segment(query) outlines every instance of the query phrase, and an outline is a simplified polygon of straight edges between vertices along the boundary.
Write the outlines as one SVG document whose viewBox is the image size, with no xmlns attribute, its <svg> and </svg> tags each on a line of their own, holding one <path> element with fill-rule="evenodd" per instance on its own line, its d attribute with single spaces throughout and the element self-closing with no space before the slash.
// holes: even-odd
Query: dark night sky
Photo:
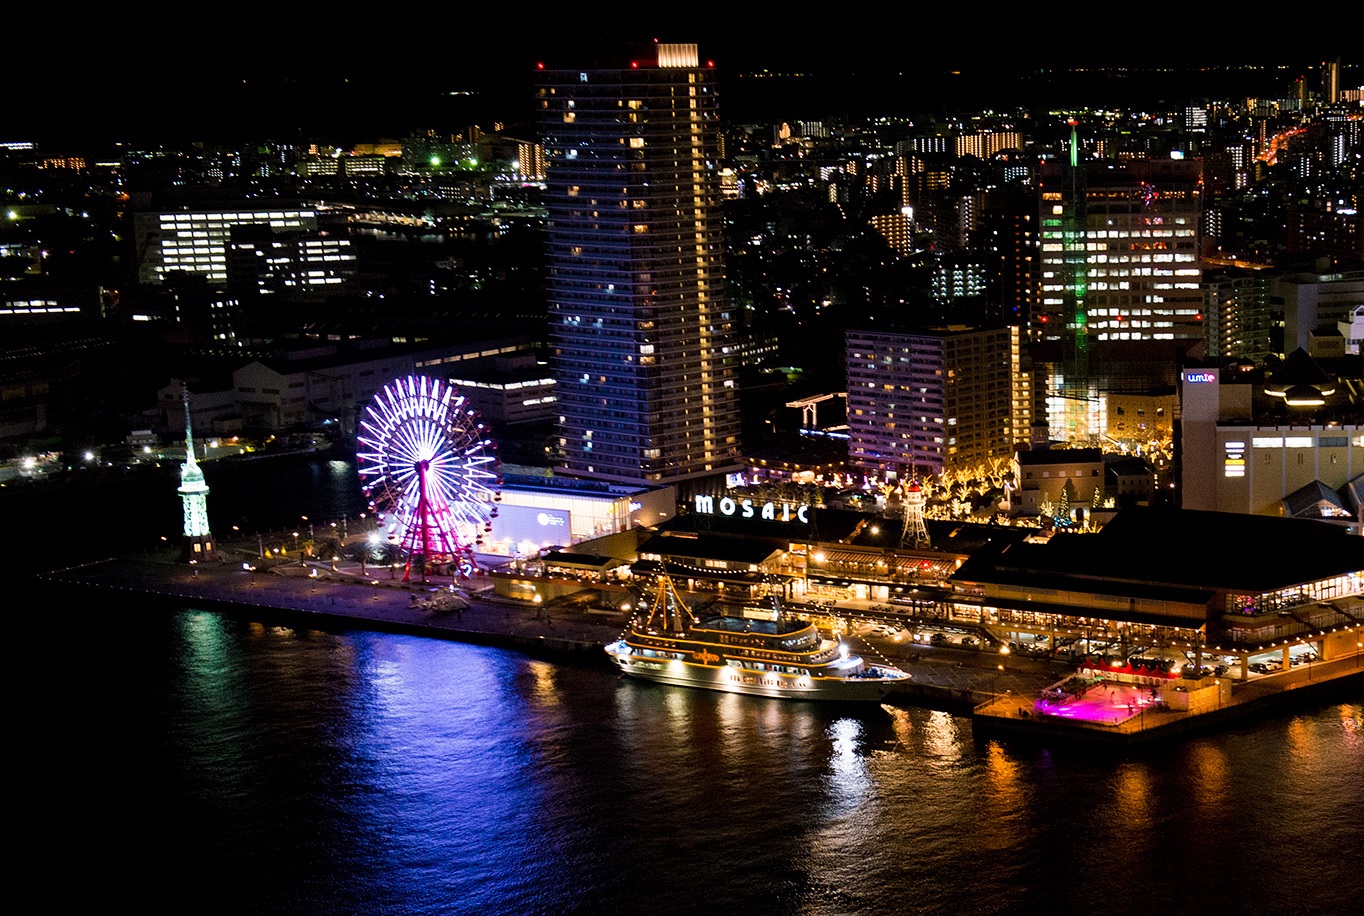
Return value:
<svg viewBox="0 0 1364 916">
<path fill-rule="evenodd" d="M 390 17 L 377 21 L 372 8 L 349 14 L 339 7 L 303 14 L 259 4 L 173 8 L 167 17 L 148 10 L 83 17 L 27 12 L 9 15 L 0 139 L 39 139 L 53 142 L 217 138 L 290 133 L 348 142 L 425 127 L 446 131 L 499 118 L 514 126 L 530 117 L 530 85 L 536 61 L 578 65 L 600 47 L 638 40 L 695 41 L 720 70 L 726 118 L 807 117 L 865 108 L 1019 104 L 1051 90 L 1064 102 L 1065 91 L 1039 73 L 1043 68 L 1103 64 L 1281 63 L 1302 73 L 1326 56 L 1359 57 L 1347 39 L 1294 37 L 1290 42 L 1213 40 L 1195 16 L 1155 30 L 1136 19 L 1120 29 L 1112 23 L 1073 26 L 1058 35 L 1051 12 L 1042 20 L 994 20 L 978 5 L 963 13 L 906 12 L 897 17 L 859 11 L 857 21 L 831 15 L 790 23 L 740 6 L 705 28 L 680 15 L 614 12 L 607 4 L 593 4 L 591 20 L 560 15 L 514 19 L 445 6 L 433 13 L 419 4 L 396 4 Z M 1214 80 L 1164 77 L 1157 87 L 1136 76 L 1091 90 L 1194 97 L 1224 88 Z M 756 82 L 741 75 L 760 68 L 815 74 L 816 79 Z M 1263 75 L 1265 93 L 1294 76 L 1286 70 Z M 1323 30 L 1338 37 L 1358 30 Z"/>
</svg>

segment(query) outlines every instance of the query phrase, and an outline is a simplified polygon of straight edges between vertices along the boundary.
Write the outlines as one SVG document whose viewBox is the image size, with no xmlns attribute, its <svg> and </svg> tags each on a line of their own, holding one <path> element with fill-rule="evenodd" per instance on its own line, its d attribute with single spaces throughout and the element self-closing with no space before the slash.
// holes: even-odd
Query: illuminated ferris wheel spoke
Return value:
<svg viewBox="0 0 1364 916">
<path fill-rule="evenodd" d="M 409 556 L 407 579 L 414 559 L 420 558 L 422 576 L 431 562 L 451 562 L 463 572 L 471 567 L 473 550 L 495 512 L 497 475 L 492 469 L 497 460 L 478 416 L 454 387 L 424 376 L 396 380 L 377 393 L 360 424 L 357 455 L 365 491 L 375 509 L 385 513 L 391 537 Z"/>
</svg>

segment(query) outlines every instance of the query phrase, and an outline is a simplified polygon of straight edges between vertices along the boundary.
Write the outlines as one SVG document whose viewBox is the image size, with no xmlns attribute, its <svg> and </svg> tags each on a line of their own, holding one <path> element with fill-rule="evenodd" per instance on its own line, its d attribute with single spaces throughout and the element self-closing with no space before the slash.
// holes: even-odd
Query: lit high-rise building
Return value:
<svg viewBox="0 0 1364 916">
<path fill-rule="evenodd" d="M 1200 338 L 1204 335 L 1199 236 L 1202 203 L 1201 164 L 1188 161 L 1135 160 L 1122 162 L 1093 162 L 1082 165 L 1084 181 L 1080 200 L 1069 201 L 1058 168 L 1049 163 L 1043 174 L 1041 221 L 1042 312 L 1051 318 L 1042 336 L 1060 336 L 1068 294 L 1082 296 L 1085 314 L 1081 318 L 1091 340 L 1145 340 Z M 1077 292 L 1067 288 L 1079 281 L 1084 288 Z M 1077 215 L 1066 211 L 1072 206 L 1083 208 Z"/>
<path fill-rule="evenodd" d="M 991 321 L 1020 325 L 1025 328 L 1035 327 L 1038 298 L 1039 244 L 1036 199 L 1029 191 L 1016 187 L 989 191 L 984 198 L 980 231 L 975 236 L 976 247 L 983 252 L 985 262 L 987 315 Z"/>
<path fill-rule="evenodd" d="M 1031 368 L 1022 357 L 1019 328 L 976 329 L 958 326 L 909 332 L 848 330 L 846 337 L 846 366 L 850 463 L 870 473 L 925 474 L 950 469 L 973 470 L 994 460 L 1010 458 L 1019 442 L 1027 442 L 1031 424 L 1032 386 Z"/>
<path fill-rule="evenodd" d="M 720 214 L 721 188 L 714 70 L 700 62 L 695 44 L 654 44 L 645 55 L 608 68 L 543 70 L 538 76 L 537 107 L 547 158 L 548 251 L 546 279 L 553 367 L 560 408 L 558 446 L 566 474 L 619 482 L 670 482 L 738 469 L 739 424 L 733 318 L 726 296 Z"/>
</svg>

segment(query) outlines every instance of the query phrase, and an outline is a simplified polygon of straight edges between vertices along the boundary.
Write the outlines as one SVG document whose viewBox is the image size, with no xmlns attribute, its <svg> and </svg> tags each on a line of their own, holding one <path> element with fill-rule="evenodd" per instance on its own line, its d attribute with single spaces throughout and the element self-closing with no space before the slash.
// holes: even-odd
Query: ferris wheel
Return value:
<svg viewBox="0 0 1364 916">
<path fill-rule="evenodd" d="M 420 375 L 395 379 L 375 395 L 359 425 L 357 459 L 364 492 L 388 530 L 390 542 L 397 544 L 409 557 L 404 579 L 410 576 L 414 559 L 420 557 L 419 571 L 424 575 L 429 564 L 448 562 L 461 576 L 473 573 L 473 553 L 496 514 L 500 482 L 494 445 L 478 415 L 452 385 Z"/>
</svg>

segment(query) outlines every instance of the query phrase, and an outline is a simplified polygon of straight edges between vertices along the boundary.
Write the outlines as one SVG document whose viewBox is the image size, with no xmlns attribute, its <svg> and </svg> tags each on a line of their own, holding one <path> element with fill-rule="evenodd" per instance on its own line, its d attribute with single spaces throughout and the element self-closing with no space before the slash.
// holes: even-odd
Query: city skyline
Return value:
<svg viewBox="0 0 1364 916">
<path fill-rule="evenodd" d="M 1221 87 L 1223 65 L 1264 67 L 1262 72 L 1229 74 L 1269 88 L 1344 52 L 1347 73 L 1358 70 L 1350 43 L 1322 34 L 1246 42 L 1208 42 L 1194 53 L 1188 45 L 1141 42 L 1117 46 L 1084 25 L 1058 30 L 1031 23 L 1011 24 L 1007 45 L 979 34 L 965 13 L 921 13 L 913 35 L 846 24 L 821 25 L 817 40 L 797 22 L 703 29 L 681 14 L 628 18 L 621 24 L 566 18 L 509 24 L 491 14 L 469 14 L 448 23 L 456 38 L 443 47 L 440 25 L 429 32 L 396 22 L 367 25 L 360 44 L 350 25 L 282 20 L 271 30 L 249 21 L 220 22 L 209 31 L 173 41 L 153 41 L 156 24 L 148 12 L 54 24 L 43 13 L 20 13 L 13 34 L 30 37 L 11 52 L 9 140 L 36 138 L 50 142 L 222 140 L 235 135 L 353 134 L 360 139 L 431 127 L 450 131 L 493 120 L 528 125 L 534 115 L 527 101 L 537 63 L 583 59 L 600 49 L 656 40 L 696 42 L 725 85 L 725 118 L 817 116 L 844 110 L 931 107 L 947 102 L 1012 105 L 1025 98 L 1082 104 L 1086 90 L 1197 97 Z M 1131 69 L 1098 87 L 1092 77 L 1071 87 L 1058 84 L 1058 73 L 1084 68 Z"/>
</svg>

